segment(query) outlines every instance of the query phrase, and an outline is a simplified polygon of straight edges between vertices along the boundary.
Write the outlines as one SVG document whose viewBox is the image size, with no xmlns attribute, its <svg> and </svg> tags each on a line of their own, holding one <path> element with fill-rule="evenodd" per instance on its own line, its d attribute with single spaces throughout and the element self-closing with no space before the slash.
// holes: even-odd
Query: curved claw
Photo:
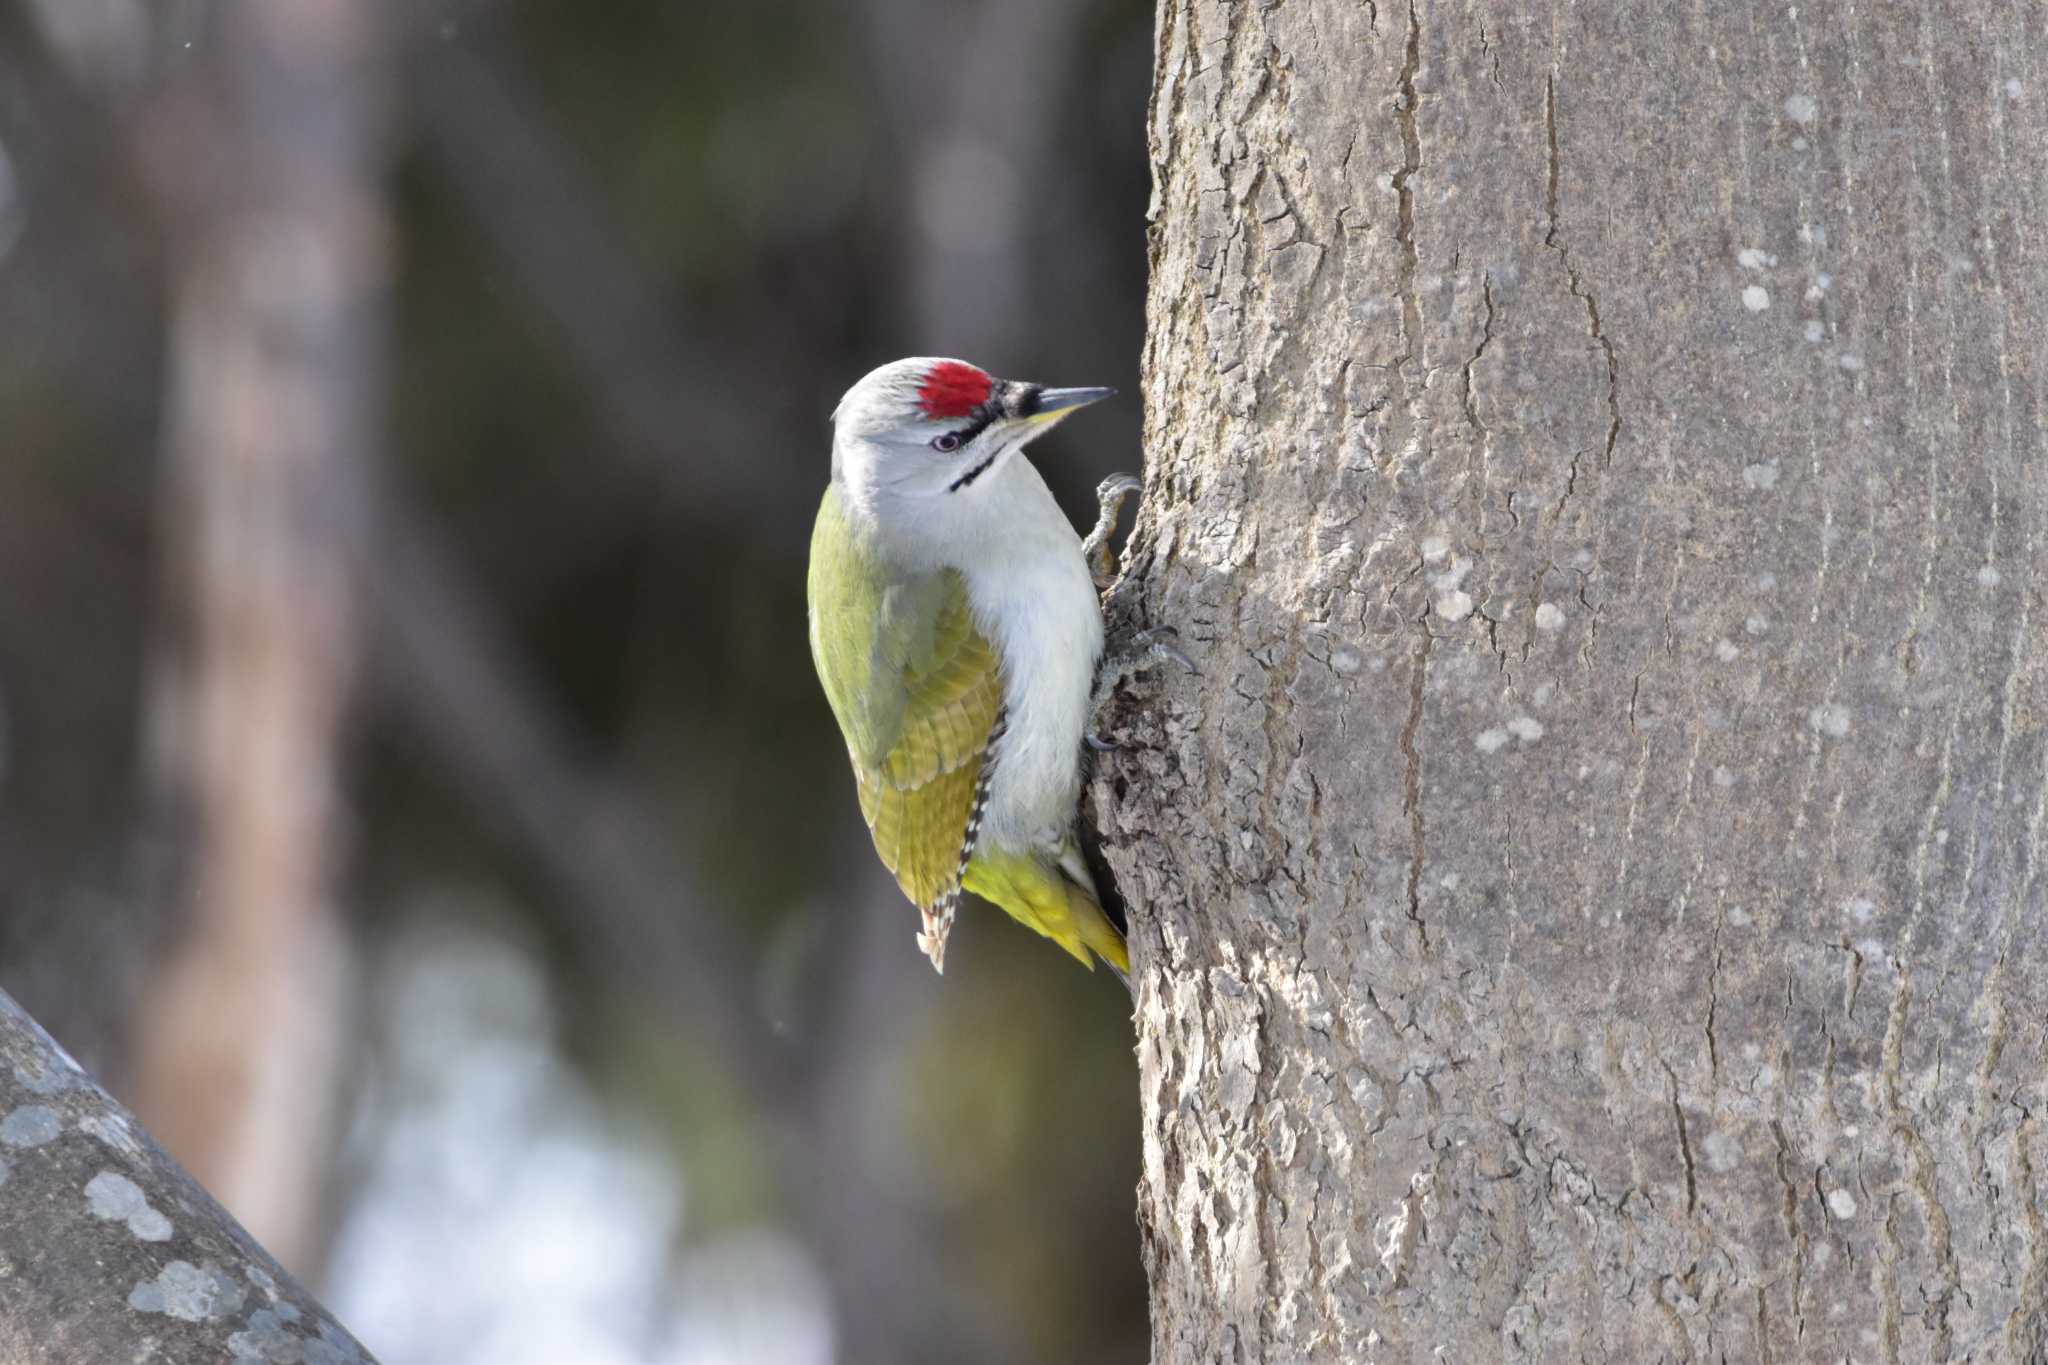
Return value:
<svg viewBox="0 0 2048 1365">
<path fill-rule="evenodd" d="M 1172 660 L 1195 676 L 1200 672 L 1185 653 L 1161 637 L 1177 633 L 1169 627 L 1158 627 L 1137 632 L 1127 640 L 1127 648 L 1102 661 L 1091 698 L 1091 715 L 1098 717 L 1123 681 L 1155 667 L 1163 660 Z M 1087 738 L 1090 747 L 1099 752 L 1116 747 L 1090 733 Z"/>
<path fill-rule="evenodd" d="M 1131 494 L 1142 491 L 1142 480 L 1125 472 L 1106 477 L 1097 487 L 1099 512 L 1097 521 L 1082 544 L 1083 554 L 1098 588 L 1106 588 L 1115 578 L 1115 566 L 1108 546 L 1125 502 Z"/>
<path fill-rule="evenodd" d="M 1153 659 L 1168 659 L 1178 664 L 1192 675 L 1199 676 L 1199 670 L 1192 660 L 1176 646 L 1158 637 L 1162 635 L 1178 634 L 1171 627 L 1162 626 L 1139 632 L 1131 641 L 1138 651 L 1148 655 Z"/>
<path fill-rule="evenodd" d="M 1098 753 L 1115 752 L 1120 746 L 1114 742 L 1093 733 L 1089 733 L 1084 736 L 1084 743 L 1089 750 Z"/>
</svg>

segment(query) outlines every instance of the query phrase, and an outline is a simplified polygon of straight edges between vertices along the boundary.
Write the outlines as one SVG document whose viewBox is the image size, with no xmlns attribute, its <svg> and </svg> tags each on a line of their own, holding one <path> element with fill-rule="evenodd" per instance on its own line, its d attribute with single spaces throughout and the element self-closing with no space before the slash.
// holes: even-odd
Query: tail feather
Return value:
<svg viewBox="0 0 2048 1365">
<path fill-rule="evenodd" d="M 1066 886 L 1070 905 L 1070 912 L 1082 942 L 1099 957 L 1110 965 L 1124 983 L 1129 985 L 1129 964 L 1128 949 L 1125 937 L 1111 921 L 1090 891 L 1069 881 Z"/>
<path fill-rule="evenodd" d="M 1102 910 L 1084 864 L 1064 854 L 1057 864 L 1038 855 L 989 852 L 978 854 L 969 865 L 963 884 L 1026 926 L 1051 939 L 1092 970 L 1094 956 L 1108 962 L 1127 983 L 1130 960 L 1124 938 Z M 1076 878 L 1067 868 L 1072 860 L 1081 874 Z"/>
</svg>

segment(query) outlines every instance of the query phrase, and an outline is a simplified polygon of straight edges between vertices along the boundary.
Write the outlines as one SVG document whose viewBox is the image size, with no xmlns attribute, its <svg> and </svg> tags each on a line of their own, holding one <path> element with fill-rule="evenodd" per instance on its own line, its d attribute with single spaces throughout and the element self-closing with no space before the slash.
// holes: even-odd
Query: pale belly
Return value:
<svg viewBox="0 0 2048 1365">
<path fill-rule="evenodd" d="M 968 574 L 969 600 L 978 625 L 998 650 L 1005 672 L 1007 728 L 996 749 L 996 762 L 980 833 L 981 847 L 1013 851 L 1058 848 L 1069 830 L 1079 797 L 1082 755 L 1095 672 L 1104 645 L 1099 600 L 1072 530 L 1066 528 L 1066 545 L 1053 538 L 982 574 Z"/>
</svg>

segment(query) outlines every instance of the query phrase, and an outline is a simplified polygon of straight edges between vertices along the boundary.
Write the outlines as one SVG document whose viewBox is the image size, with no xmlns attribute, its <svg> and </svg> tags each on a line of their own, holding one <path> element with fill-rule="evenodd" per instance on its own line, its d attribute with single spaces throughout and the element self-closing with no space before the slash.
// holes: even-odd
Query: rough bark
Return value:
<svg viewBox="0 0 2048 1365">
<path fill-rule="evenodd" d="M 15 1365 L 74 1365 L 78 1362 L 153 1361 L 174 1365 L 228 1362 L 301 1362 L 305 1365 L 371 1365 L 369 1354 L 5 994 L 0 992 L 0 1359 Z"/>
<path fill-rule="evenodd" d="M 1119 609 L 1175 628 L 1202 671 L 1143 694 L 1095 787 L 1134 920 L 1146 1157 L 1140 1207 L 1154 1296 L 1156 1361 L 2048 1360 L 2048 956 L 2044 381 L 2048 30 L 2012 6 L 1694 7 L 1162 0 L 1151 133 L 1156 177 L 1146 394 L 1150 484 Z"/>
</svg>

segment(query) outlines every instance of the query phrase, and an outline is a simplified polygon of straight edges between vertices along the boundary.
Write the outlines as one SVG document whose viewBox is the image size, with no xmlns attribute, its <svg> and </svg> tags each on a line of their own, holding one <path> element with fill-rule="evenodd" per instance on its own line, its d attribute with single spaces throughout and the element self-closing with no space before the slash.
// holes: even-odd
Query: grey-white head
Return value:
<svg viewBox="0 0 2048 1365">
<path fill-rule="evenodd" d="M 885 520 L 894 514 L 942 516 L 951 521 L 1002 482 L 996 476 L 1017 453 L 1073 410 L 1114 394 L 1110 388 L 1048 388 L 1037 384 L 996 379 L 977 367 L 954 359 L 913 357 L 886 364 L 867 374 L 846 393 L 834 413 L 833 475 L 859 507 Z"/>
</svg>

